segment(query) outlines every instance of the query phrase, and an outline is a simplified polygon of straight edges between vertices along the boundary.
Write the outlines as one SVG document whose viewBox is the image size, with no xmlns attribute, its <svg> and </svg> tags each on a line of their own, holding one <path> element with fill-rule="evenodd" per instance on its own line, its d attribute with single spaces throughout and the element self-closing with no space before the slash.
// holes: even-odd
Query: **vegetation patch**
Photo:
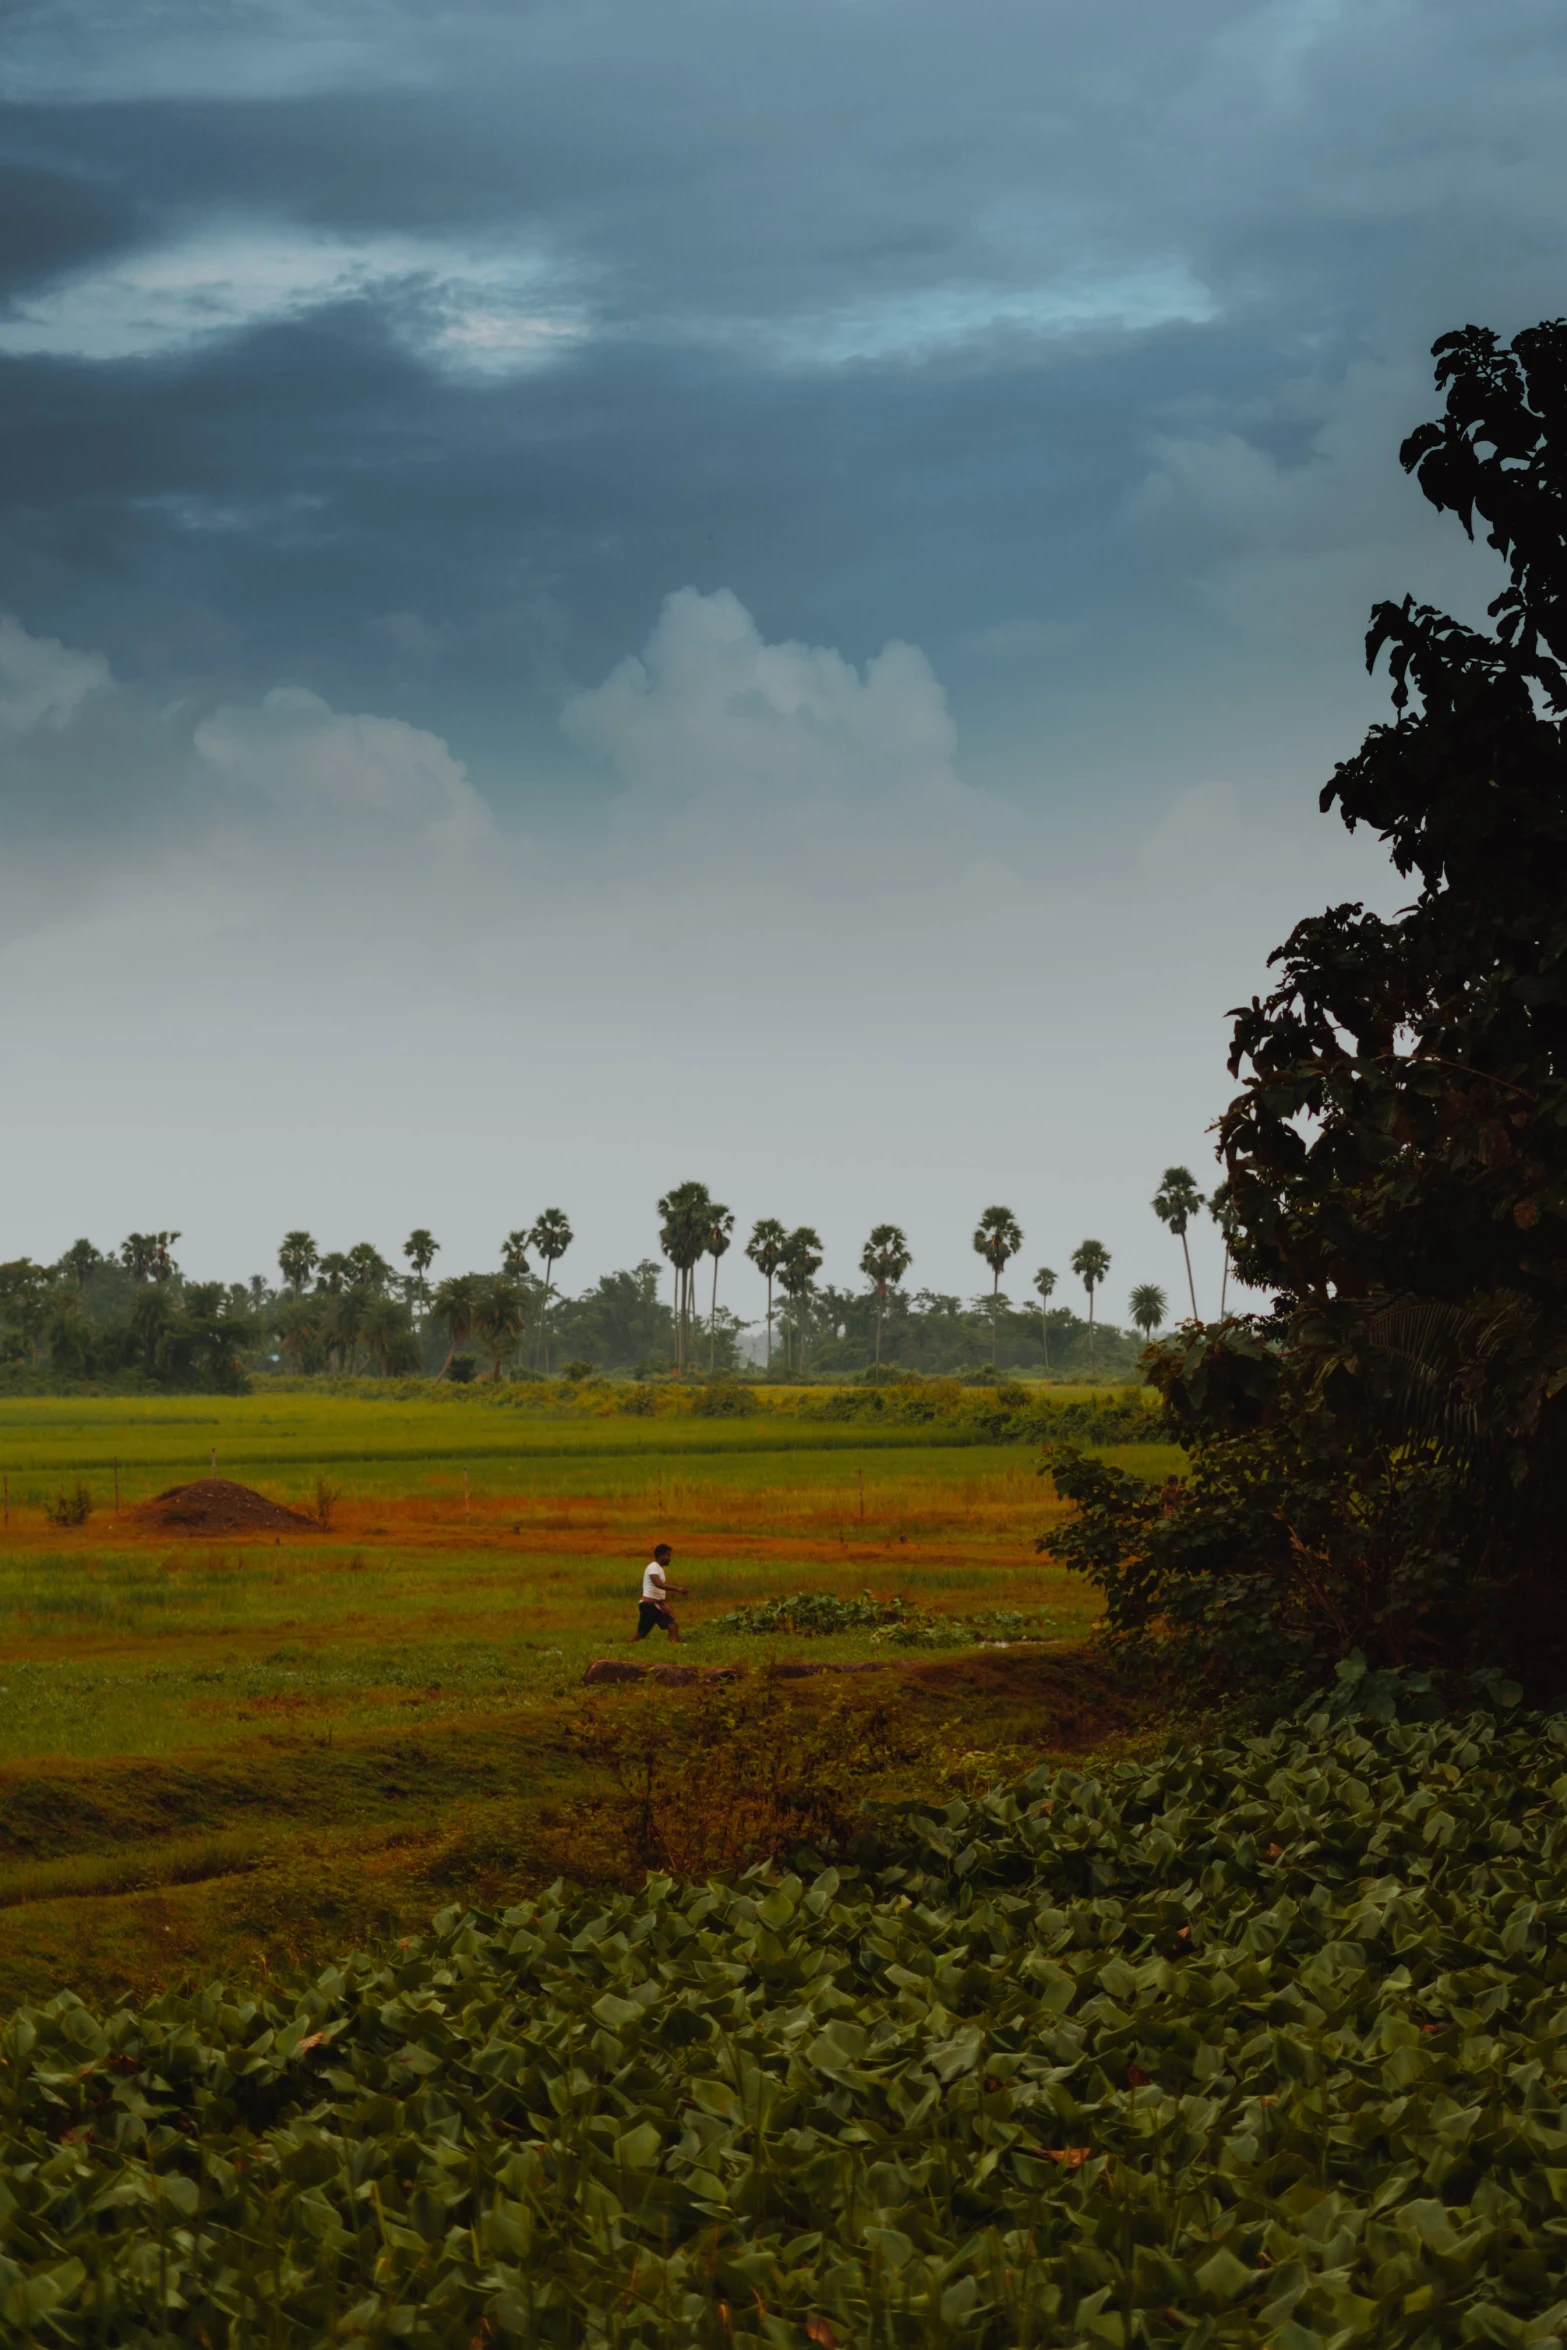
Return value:
<svg viewBox="0 0 1567 2350">
<path fill-rule="evenodd" d="M 309 2343 L 358 2337 L 464 2349 L 474 2341 L 799 2344 L 1012 2342 L 1517 2344 L 1552 2341 L 1567 2318 L 1557 2163 L 1564 2066 L 1561 1873 L 1567 1728 L 1559 1719 L 1366 1727 L 1320 1717 L 1257 1737 L 1115 1766 L 1038 1770 L 1010 1791 L 895 1816 L 855 1848 L 719 1886 L 653 1880 L 625 1896 L 549 1894 L 490 1918 L 448 1909 L 429 1941 L 330 1967 L 300 1994 L 238 1999 L 218 1989 L 98 2016 L 65 1994 L 5 2030 L 7 2211 L 0 2316 L 16 2332 L 61 2342 Z"/>
</svg>

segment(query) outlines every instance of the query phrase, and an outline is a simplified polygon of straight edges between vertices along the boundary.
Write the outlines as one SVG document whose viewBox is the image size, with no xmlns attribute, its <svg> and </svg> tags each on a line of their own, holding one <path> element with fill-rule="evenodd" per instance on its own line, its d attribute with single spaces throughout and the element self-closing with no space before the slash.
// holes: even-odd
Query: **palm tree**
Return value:
<svg viewBox="0 0 1567 2350">
<path fill-rule="evenodd" d="M 1217 1186 L 1208 1203 L 1209 1212 L 1219 1227 L 1224 1248 L 1221 1284 L 1220 1319 L 1225 1317 L 1228 1279 L 1231 1266 L 1234 1243 L 1239 1231 L 1232 1187 L 1227 1180 Z"/>
<path fill-rule="evenodd" d="M 999 1205 L 984 1210 L 972 1239 L 973 1249 L 985 1259 L 993 1273 L 992 1319 L 992 1368 L 999 1368 L 997 1328 L 1000 1277 L 1010 1259 L 1021 1250 L 1023 1234 L 1011 1210 Z"/>
<path fill-rule="evenodd" d="M 548 1327 L 547 1318 L 553 1266 L 571 1245 L 574 1235 L 566 1213 L 557 1207 L 541 1211 L 528 1236 L 531 1246 L 545 1259 L 546 1277 L 540 1312 L 540 1368 L 548 1370 Z"/>
<path fill-rule="evenodd" d="M 278 1252 L 278 1263 L 286 1285 L 296 1297 L 302 1294 L 319 1260 L 319 1255 L 312 1237 L 306 1230 L 295 1230 L 286 1234 Z"/>
<path fill-rule="evenodd" d="M 527 1251 L 530 1244 L 527 1230 L 517 1229 L 507 1235 L 501 1251 L 502 1269 L 510 1279 L 519 1280 L 527 1277 L 530 1270 Z"/>
<path fill-rule="evenodd" d="M 502 1362 L 520 1340 L 525 1329 L 526 1303 L 521 1287 L 501 1277 L 480 1286 L 473 1306 L 472 1327 L 483 1339 L 492 1364 L 491 1377 L 496 1384 L 500 1380 Z"/>
<path fill-rule="evenodd" d="M 90 1240 L 83 1238 L 73 1243 L 64 1253 L 60 1263 L 72 1272 L 79 1290 L 85 1288 L 89 1277 L 107 1261 Z"/>
<path fill-rule="evenodd" d="M 1096 1336 L 1094 1310 L 1094 1291 L 1107 1276 L 1111 1261 L 1110 1254 L 1099 1240 L 1089 1239 L 1080 1244 L 1070 1260 L 1072 1269 L 1082 1280 L 1088 1293 L 1090 1372 L 1092 1377 L 1096 1364 Z"/>
<path fill-rule="evenodd" d="M 706 1185 L 689 1180 L 674 1187 L 656 1203 L 660 1220 L 660 1244 L 676 1275 L 677 1371 L 684 1372 L 688 1329 L 691 1317 L 694 1268 L 707 1247 L 707 1233 L 712 1204 Z"/>
<path fill-rule="evenodd" d="M 901 1283 L 912 1262 L 912 1254 L 902 1229 L 893 1224 L 882 1224 L 872 1229 L 861 1255 L 860 1272 L 875 1288 L 877 1307 L 874 1360 L 880 1366 L 884 1314 L 888 1289 Z"/>
<path fill-rule="evenodd" d="M 1033 1284 L 1040 1300 L 1042 1336 L 1045 1370 L 1049 1371 L 1048 1348 L 1048 1327 L 1047 1312 L 1048 1302 L 1057 1284 L 1057 1274 L 1049 1267 L 1042 1267 L 1035 1274 Z"/>
<path fill-rule="evenodd" d="M 720 1203 L 711 1202 L 708 1211 L 708 1224 L 705 1248 L 713 1259 L 713 1268 L 710 1317 L 709 1374 L 714 1370 L 716 1355 L 716 1297 L 719 1261 L 730 1245 L 735 1221 L 733 1211 Z"/>
<path fill-rule="evenodd" d="M 1142 1331 L 1146 1343 L 1167 1318 L 1168 1306 L 1167 1294 L 1155 1283 L 1143 1283 L 1133 1288 L 1129 1303 L 1130 1320 Z"/>
<path fill-rule="evenodd" d="M 798 1338 L 797 1368 L 803 1374 L 808 1360 L 808 1307 L 811 1281 L 822 1262 L 822 1243 L 813 1227 L 799 1227 L 787 1237 L 778 1277 L 794 1309 L 792 1319 Z"/>
<path fill-rule="evenodd" d="M 782 1263 L 787 1240 L 785 1229 L 777 1219 L 765 1218 L 757 1220 L 744 1252 L 767 1282 L 767 1311 L 766 1318 L 767 1344 L 766 1367 L 770 1373 L 773 1320 L 773 1283 Z"/>
<path fill-rule="evenodd" d="M 457 1348 L 466 1342 L 473 1333 L 480 1283 L 478 1277 L 470 1274 L 450 1277 L 438 1286 L 432 1301 L 432 1312 L 445 1326 L 449 1340 L 447 1353 L 437 1377 L 444 1377 L 448 1371 Z"/>
<path fill-rule="evenodd" d="M 347 1256 L 341 1252 L 328 1252 L 319 1259 L 317 1270 L 317 1289 L 331 1295 L 339 1294 L 352 1277 L 352 1269 Z"/>
<path fill-rule="evenodd" d="M 1178 1165 L 1165 1169 L 1159 1189 L 1151 1203 L 1155 1213 L 1181 1241 L 1186 1268 L 1193 1322 L 1199 1319 L 1186 1234 L 1191 1217 L 1202 1209 L 1204 1201 L 1189 1170 Z"/>
<path fill-rule="evenodd" d="M 355 1287 L 374 1292 L 386 1291 L 393 1278 L 393 1269 L 371 1242 L 361 1242 L 353 1246 L 347 1253 L 350 1283 Z"/>
<path fill-rule="evenodd" d="M 422 1317 L 427 1298 L 427 1274 L 440 1245 L 427 1228 L 414 1228 L 403 1245 L 402 1252 L 412 1268 L 414 1288 Z"/>
</svg>

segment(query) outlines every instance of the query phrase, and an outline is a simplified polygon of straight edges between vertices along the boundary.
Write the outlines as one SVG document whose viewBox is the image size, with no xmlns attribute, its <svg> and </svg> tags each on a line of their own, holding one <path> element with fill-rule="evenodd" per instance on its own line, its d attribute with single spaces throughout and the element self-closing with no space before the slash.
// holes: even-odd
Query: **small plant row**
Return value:
<svg viewBox="0 0 1567 2350">
<path fill-rule="evenodd" d="M 941 1647 L 970 1645 L 985 1641 L 1012 1641 L 1052 1637 L 1054 1625 L 1042 1609 L 1031 1615 L 1009 1610 L 981 1611 L 962 1617 L 936 1614 L 899 1595 L 876 1599 L 868 1591 L 853 1599 L 825 1592 L 798 1592 L 786 1596 L 740 1605 L 702 1629 L 751 1636 L 785 1635 L 814 1637 L 869 1630 L 873 1638 L 897 1645 Z"/>
<path fill-rule="evenodd" d="M 14 2017 L 1 2036 L 0 2324 L 7 2339 L 61 2345 L 394 2343 L 444 2350 L 479 2342 L 639 2347 L 1076 2345 L 1086 2350 L 1550 2345 L 1567 2333 L 1567 1723 L 1484 1719 L 1366 1729 L 1318 1717 L 1258 1736 L 1091 1770 L 1039 1770 L 1013 1790 L 892 1820 L 855 1855 L 708 1886 L 654 1879 L 633 1896 L 551 1894 L 494 1920 L 445 1912 L 429 1942 L 343 1963 L 294 1996 L 234 1997 L 218 1990 L 97 2016 L 68 1995 Z"/>
</svg>

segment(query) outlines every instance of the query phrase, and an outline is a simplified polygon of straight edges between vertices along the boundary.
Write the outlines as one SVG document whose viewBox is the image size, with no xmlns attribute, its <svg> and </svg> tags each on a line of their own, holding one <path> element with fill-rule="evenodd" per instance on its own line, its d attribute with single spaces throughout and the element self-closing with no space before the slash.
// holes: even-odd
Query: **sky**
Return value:
<svg viewBox="0 0 1567 2350">
<path fill-rule="evenodd" d="M 1102 1311 L 1147 1279 L 1179 1296 L 1180 1252 L 1148 1207 L 1169 1163 L 1211 1185 L 1229 1022 L 1295 921 L 1337 899 L 1402 902 L 1378 845 L 1317 814 L 1317 791 L 1388 706 L 1361 653 L 1369 604 L 1410 591 L 1477 619 L 1500 579 L 1399 470 L 1398 442 L 1435 408 L 1429 344 L 1470 320 L 1507 332 L 1567 309 L 1567 18 L 1536 0 L 657 0 L 18 0 L 0 90 L 0 993 L 8 1128 L 0 1256 L 174 1227 L 187 1272 L 247 1277 L 301 1224 L 326 1248 L 434 1229 L 443 1271 L 494 1266 L 503 1234 L 557 1204 L 575 1225 L 567 1286 L 656 1251 L 658 1193 L 697 1176 L 738 1215 L 815 1224 L 842 1284 L 873 1222 L 906 1227 L 917 1285 L 970 1294 L 988 1279 L 968 1240 L 983 1207 L 1010 1205 L 1026 1235 L 1012 1291 L 1092 1235 L 1113 1254 Z M 1216 1309 L 1219 1254 L 1209 1225 L 1195 1246 L 1200 1309 Z M 723 1292 L 747 1316 L 761 1297 L 736 1249 Z"/>
</svg>

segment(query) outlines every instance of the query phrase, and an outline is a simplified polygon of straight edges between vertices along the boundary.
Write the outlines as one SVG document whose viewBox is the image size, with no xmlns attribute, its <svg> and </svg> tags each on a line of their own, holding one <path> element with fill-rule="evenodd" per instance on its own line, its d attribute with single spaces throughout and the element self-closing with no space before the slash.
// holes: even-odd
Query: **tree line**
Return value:
<svg viewBox="0 0 1567 2350">
<path fill-rule="evenodd" d="M 736 1237 L 736 1215 L 701 1182 L 685 1181 L 657 1200 L 659 1246 L 673 1279 L 667 1302 L 654 1258 L 603 1276 L 575 1297 L 562 1293 L 557 1274 L 576 1237 L 567 1212 L 555 1206 L 504 1236 L 494 1268 L 434 1276 L 442 1245 L 429 1228 L 415 1227 L 393 1261 L 370 1241 L 324 1251 L 307 1229 L 287 1231 L 277 1251 L 277 1283 L 188 1281 L 173 1254 L 180 1232 L 132 1233 L 113 1251 L 80 1239 L 50 1266 L 22 1258 L 0 1266 L 0 1366 L 18 1379 L 118 1380 L 231 1389 L 262 1366 L 305 1376 L 545 1377 L 558 1370 L 720 1376 L 759 1367 L 742 1356 L 745 1333 L 761 1328 L 760 1368 L 773 1378 L 838 1377 L 902 1370 L 1000 1376 L 1021 1371 L 1125 1375 L 1168 1313 L 1166 1291 L 1150 1282 L 1131 1291 L 1128 1334 L 1097 1311 L 1112 1259 L 1100 1241 L 1085 1239 L 1068 1260 L 1083 1290 L 1086 1317 L 1056 1299 L 1057 1273 L 1043 1265 L 1031 1276 L 1032 1301 L 1015 1305 L 1001 1279 L 1023 1248 L 1022 1226 L 1007 1206 L 984 1209 L 971 1239 L 990 1276 L 989 1292 L 971 1299 L 908 1285 L 915 1257 L 902 1227 L 876 1224 L 858 1255 L 862 1289 L 821 1282 L 824 1248 L 816 1228 L 758 1217 L 742 1250 L 765 1284 L 765 1314 L 755 1326 L 719 1302 L 720 1268 Z M 1204 1205 L 1185 1169 L 1167 1170 L 1154 1208 L 1185 1243 L 1188 1220 Z"/>
</svg>

